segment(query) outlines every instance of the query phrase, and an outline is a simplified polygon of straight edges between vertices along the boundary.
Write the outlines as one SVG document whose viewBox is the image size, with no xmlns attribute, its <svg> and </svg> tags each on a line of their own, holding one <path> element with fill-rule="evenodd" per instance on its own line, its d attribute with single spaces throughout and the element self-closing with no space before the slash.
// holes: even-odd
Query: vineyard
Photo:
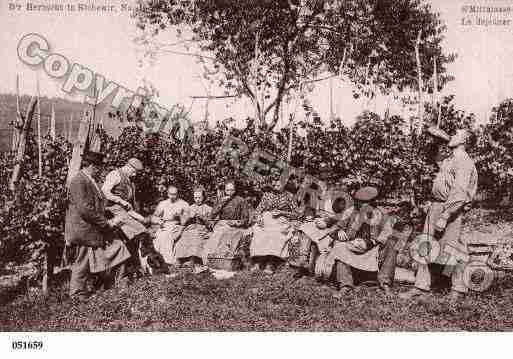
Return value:
<svg viewBox="0 0 513 359">
<path fill-rule="evenodd" d="M 325 123 L 315 115 L 296 125 L 304 129 L 305 138 L 294 132 L 291 165 L 302 170 L 301 174 L 291 178 L 287 189 L 293 193 L 297 191 L 305 175 L 309 174 L 328 183 L 343 185 L 349 190 L 368 184 L 379 186 L 381 193 L 381 204 L 388 205 L 408 200 L 420 205 L 427 198 L 436 168 L 439 144 L 424 132 L 420 134 L 409 131 L 409 122 L 398 116 L 383 117 L 371 112 L 363 112 L 351 127 L 338 120 Z M 193 185 L 202 184 L 206 189 L 208 202 L 213 205 L 220 186 L 226 178 L 235 178 L 240 184 L 241 193 L 254 208 L 258 203 L 265 182 L 245 175 L 241 169 L 256 148 L 276 156 L 275 161 L 285 161 L 289 139 L 289 128 L 269 133 L 258 131 L 252 119 L 247 119 L 241 128 L 229 128 L 221 122 L 204 133 L 190 133 L 184 138 L 145 133 L 136 121 L 131 126 L 121 125 L 121 134 L 115 138 L 99 127 L 95 135 L 101 144 L 101 151 L 107 154 L 107 165 L 98 180 L 105 178 L 106 172 L 124 163 L 128 158 L 137 157 L 144 163 L 144 172 L 136 177 L 137 195 L 144 216 L 152 213 L 157 203 L 165 197 L 166 186 L 172 184 L 178 187 L 180 196 L 191 203 Z M 36 131 L 30 129 L 16 194 L 8 188 L 15 162 L 15 153 L 0 152 L 0 273 L 8 274 L 20 267 L 28 272 L 28 286 L 39 287 L 49 259 L 58 266 L 64 245 L 64 220 L 67 203 L 66 179 L 74 145 L 61 135 L 53 139 L 48 135 L 42 139 L 42 177 L 38 173 L 38 149 Z M 479 174 L 479 200 L 465 231 L 472 233 L 485 223 L 507 227 L 512 218 L 507 215 L 498 221 L 494 214 L 500 202 L 507 206 L 513 181 L 512 165 L 513 141 L 513 101 L 505 101 L 495 108 L 490 123 L 477 127 L 473 116 L 455 109 L 451 97 L 446 97 L 442 114 L 442 127 L 449 133 L 460 127 L 471 129 L 475 140 L 470 152 L 475 159 Z M 341 313 L 323 298 L 324 289 L 319 289 L 313 282 L 298 289 L 298 284 L 288 283 L 283 272 L 272 286 L 265 280 L 247 293 L 248 310 L 254 317 L 283 318 L 274 328 L 307 329 L 312 322 L 294 322 L 297 305 L 284 304 L 285 297 L 301 293 L 293 302 L 301 300 L 317 302 L 330 313 L 329 317 L 316 321 L 319 330 L 353 328 L 370 329 L 377 328 L 400 329 L 402 324 L 411 329 L 439 328 L 438 324 L 428 320 L 422 324 L 378 310 L 380 316 L 393 316 L 395 320 L 388 325 L 369 322 L 359 323 L 355 318 L 340 322 L 334 319 Z M 204 321 L 174 322 L 171 316 L 165 325 L 158 321 L 151 325 L 139 321 L 134 313 L 116 314 L 106 307 L 102 324 L 91 319 L 82 326 L 58 318 L 65 282 L 60 282 L 42 311 L 39 297 L 16 297 L 15 293 L 0 293 L 2 303 L 15 299 L 14 306 L 36 306 L 34 317 L 44 316 L 45 310 L 58 328 L 113 329 L 159 328 L 204 329 L 216 327 L 217 314 L 212 311 Z M 167 285 L 166 279 L 158 277 L 138 282 L 130 293 L 122 291 L 102 294 L 96 299 L 102 309 L 113 297 L 120 307 L 125 300 L 138 302 L 137 291 L 146 291 L 149 284 Z M 426 304 L 419 311 L 419 316 L 428 318 L 432 312 L 441 311 L 452 328 L 486 328 L 489 322 L 477 327 L 470 310 L 465 324 L 455 313 Z M 221 300 L 225 291 L 241 291 L 255 281 L 252 275 L 244 274 L 213 292 L 208 300 L 219 301 L 221 307 L 228 305 Z M 154 292 L 156 306 L 148 309 L 160 313 L 172 304 L 184 307 L 185 302 L 172 294 Z M 201 284 L 187 275 L 178 279 L 182 293 L 203 292 L 215 283 Z M 250 317 L 247 323 L 230 324 L 238 313 L 225 313 L 230 320 L 224 321 L 224 329 L 235 329 L 245 325 L 264 330 L 269 329 L 270 322 L 253 322 Z M 237 137 L 249 147 L 247 153 L 223 150 L 223 142 L 227 135 Z M 254 296 L 269 295 L 273 298 L 267 311 L 250 305 Z M 6 312 L 0 315 L 17 328 L 34 328 L 25 319 L 17 318 L 26 324 L 13 324 L 11 315 Z M 508 282 L 502 279 L 507 284 L 492 287 L 491 292 L 504 296 L 509 289 Z M 490 229 L 490 237 L 507 235 L 507 230 Z M 195 298 L 191 311 L 208 310 Z M 111 327 L 120 314 L 128 326 Z M 489 207 L 492 214 L 484 221 L 480 212 Z M 487 304 L 476 295 L 474 301 L 485 309 Z M 109 127 L 114 127 L 119 118 L 111 115 Z M 370 300 L 383 304 L 380 296 L 372 296 Z M 357 311 L 364 310 L 357 300 L 353 304 Z M 484 310 L 480 315 L 494 321 Z M 39 325 L 51 325 L 42 320 Z M 427 105 L 427 114 L 433 110 Z M 268 163 L 270 172 L 274 163 Z"/>
<path fill-rule="evenodd" d="M 409 133 L 407 121 L 397 116 L 383 118 L 374 113 L 365 112 L 348 128 L 339 119 L 324 126 L 318 117 L 298 125 L 306 129 L 306 138 L 295 136 L 291 165 L 330 183 L 342 184 L 351 190 L 361 185 L 372 184 L 380 187 L 383 201 L 414 197 L 415 203 L 422 203 L 429 191 L 432 178 L 435 173 L 434 161 L 438 147 L 429 136 Z M 252 151 L 259 148 L 277 156 L 277 160 L 285 160 L 289 135 L 287 129 L 267 134 L 257 134 L 253 121 L 249 118 L 244 129 L 230 129 L 219 125 L 200 135 L 186 137 L 182 140 L 161 137 L 157 134 L 146 134 L 136 125 L 125 128 L 117 139 L 100 130 L 101 148 L 108 156 L 107 172 L 132 157 L 140 158 L 145 166 L 144 173 L 137 178 L 138 197 L 144 214 L 150 214 L 164 195 L 166 186 L 172 184 L 178 186 L 182 198 L 191 202 L 191 188 L 200 183 L 207 189 L 209 203 L 214 201 L 220 184 L 227 178 L 236 178 L 241 184 L 242 195 L 254 206 L 258 203 L 262 183 L 254 178 L 250 178 L 233 166 L 232 154 L 220 151 L 224 138 L 228 133 L 243 140 L 251 150 L 239 159 L 239 163 L 246 164 Z M 15 200 L 7 185 L 14 166 L 14 155 L 10 152 L 0 153 L 0 232 L 0 266 L 11 262 L 22 263 L 39 261 L 46 247 L 62 247 L 64 218 L 67 203 L 65 183 L 73 145 L 60 136 L 53 140 L 48 136 L 44 137 L 42 149 L 43 176 L 38 176 L 37 146 L 33 130 L 28 141 L 19 188 L 20 196 Z M 508 198 L 513 182 L 513 132 L 513 101 L 505 101 L 494 110 L 494 116 L 487 125 L 476 128 L 473 117 L 455 109 L 448 97 L 443 112 L 443 128 L 450 133 L 459 126 L 472 129 L 476 139 L 470 153 L 476 160 L 480 181 L 479 189 L 480 197 L 490 203 L 498 203 Z M 303 179 L 297 176 L 289 184 L 289 190 L 294 193 Z"/>
</svg>

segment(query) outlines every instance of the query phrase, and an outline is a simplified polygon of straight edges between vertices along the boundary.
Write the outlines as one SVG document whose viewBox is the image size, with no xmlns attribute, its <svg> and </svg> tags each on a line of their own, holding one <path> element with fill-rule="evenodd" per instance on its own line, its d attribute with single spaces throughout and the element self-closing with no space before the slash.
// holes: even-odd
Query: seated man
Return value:
<svg viewBox="0 0 513 359">
<path fill-rule="evenodd" d="M 339 292 L 334 296 L 338 298 L 353 291 L 355 283 L 352 273 L 360 270 L 364 276 L 368 272 L 377 273 L 377 282 L 387 295 L 391 295 L 391 286 L 394 280 L 396 261 L 398 250 L 398 241 L 405 239 L 399 230 L 407 232 L 411 230 L 398 223 L 394 227 L 393 218 L 385 218 L 383 213 L 375 207 L 375 202 L 378 192 L 374 187 L 363 187 L 353 194 L 354 208 L 349 210 L 348 215 L 343 216 L 343 221 L 336 223 L 342 227 L 338 232 L 338 238 L 330 243 L 320 243 L 320 251 L 325 253 L 327 263 L 333 263 L 333 273 L 339 287 Z"/>
<path fill-rule="evenodd" d="M 106 286 L 111 286 L 112 280 L 119 281 L 124 277 L 124 264 L 130 257 L 129 252 L 123 242 L 113 237 L 112 228 L 118 224 L 118 217 L 108 220 L 105 216 L 104 199 L 103 194 L 94 178 L 103 164 L 104 155 L 99 153 L 87 152 L 83 155 L 82 164 L 83 168 L 71 180 L 69 190 L 69 206 L 67 210 L 65 224 L 65 240 L 68 245 L 75 245 L 77 250 L 75 259 L 71 267 L 70 297 L 87 298 L 86 283 L 89 274 L 96 273 L 101 274 Z"/>
<path fill-rule="evenodd" d="M 224 187 L 225 195 L 213 208 L 211 214 L 211 218 L 216 222 L 210 237 L 205 245 L 203 256 L 203 263 L 209 263 L 209 265 L 217 266 L 212 262 L 221 259 L 232 260 L 240 257 L 241 243 L 246 231 L 245 230 L 249 224 L 249 210 L 248 205 L 244 199 L 236 194 L 236 187 L 234 181 L 226 181 Z"/>
<path fill-rule="evenodd" d="M 130 158 L 125 165 L 108 173 L 102 187 L 103 194 L 107 200 L 107 210 L 116 216 L 122 218 L 123 223 L 120 228 L 127 240 L 126 244 L 132 256 L 130 263 L 132 272 L 140 271 L 139 250 L 141 244 L 145 252 L 153 253 L 152 242 L 151 237 L 147 231 L 145 225 L 148 221 L 142 216 L 136 212 L 138 210 L 135 198 L 135 187 L 131 179 L 144 168 L 142 164 L 137 158 Z"/>
</svg>

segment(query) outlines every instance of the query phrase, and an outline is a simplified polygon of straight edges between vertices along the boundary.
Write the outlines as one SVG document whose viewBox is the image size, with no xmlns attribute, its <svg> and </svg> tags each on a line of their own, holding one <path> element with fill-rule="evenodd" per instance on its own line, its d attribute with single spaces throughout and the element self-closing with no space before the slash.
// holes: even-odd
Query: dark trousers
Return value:
<svg viewBox="0 0 513 359">
<path fill-rule="evenodd" d="M 77 247 L 76 257 L 71 267 L 70 292 L 70 296 L 81 294 L 85 294 L 87 291 L 86 287 L 87 281 L 90 278 L 91 274 L 89 262 L 89 254 L 88 256 L 89 247 L 83 246 Z M 101 289 L 101 287 L 107 289 L 113 286 L 126 276 L 125 263 L 121 263 L 115 267 L 101 273 L 95 274 L 97 275 L 96 280 L 94 285 L 94 289 Z"/>
<path fill-rule="evenodd" d="M 397 239 L 389 238 L 380 250 L 381 263 L 377 275 L 377 279 L 380 286 L 388 285 L 392 285 L 395 275 L 396 261 L 398 252 L 396 246 Z M 353 287 L 355 283 L 354 278 L 353 268 L 347 264 L 337 260 L 335 264 L 335 279 L 341 288 L 345 286 Z M 360 271 L 367 275 L 369 272 Z"/>
</svg>

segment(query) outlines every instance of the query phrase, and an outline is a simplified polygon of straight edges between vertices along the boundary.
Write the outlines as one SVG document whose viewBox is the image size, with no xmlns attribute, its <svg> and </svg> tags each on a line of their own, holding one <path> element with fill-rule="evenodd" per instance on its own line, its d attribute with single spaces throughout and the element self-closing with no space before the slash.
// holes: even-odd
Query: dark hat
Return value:
<svg viewBox="0 0 513 359">
<path fill-rule="evenodd" d="M 89 151 L 85 151 L 82 156 L 82 160 L 83 160 L 95 165 L 101 165 L 105 164 L 105 154 L 97 152 Z"/>
<path fill-rule="evenodd" d="M 427 128 L 427 132 L 431 135 L 435 137 L 443 140 L 447 142 L 449 142 L 451 138 L 445 131 L 435 126 L 431 126 Z"/>
<path fill-rule="evenodd" d="M 374 199 L 378 196 L 378 191 L 375 187 L 367 186 L 368 187 L 363 187 L 354 192 L 353 197 L 354 199 L 362 202 L 366 202 L 370 201 Z"/>
</svg>

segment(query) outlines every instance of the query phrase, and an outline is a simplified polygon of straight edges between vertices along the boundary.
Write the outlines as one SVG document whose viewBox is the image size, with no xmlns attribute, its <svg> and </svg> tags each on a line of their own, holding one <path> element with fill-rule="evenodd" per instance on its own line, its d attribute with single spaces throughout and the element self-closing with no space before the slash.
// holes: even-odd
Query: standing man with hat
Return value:
<svg viewBox="0 0 513 359">
<path fill-rule="evenodd" d="M 113 170 L 107 174 L 102 190 L 108 202 L 106 209 L 116 216 L 122 218 L 123 224 L 119 227 L 128 240 L 127 245 L 132 255 L 131 265 L 135 266 L 135 270 L 139 269 L 140 265 L 138 251 L 140 243 L 146 244 L 151 243 L 151 238 L 145 226 L 147 222 L 145 218 L 137 213 L 138 207 L 135 198 L 135 186 L 131 179 L 138 173 L 143 170 L 143 166 L 140 160 L 131 157 L 123 167 Z"/>
<path fill-rule="evenodd" d="M 424 233 L 430 241 L 437 241 L 440 245 L 440 252 L 431 265 L 419 263 L 416 275 L 415 288 L 401 295 L 402 299 L 411 299 L 420 297 L 429 292 L 431 288 L 432 274 L 434 267 L 441 265 L 450 270 L 452 285 L 449 300 L 454 303 L 461 299 L 468 290 L 464 282 L 464 273 L 466 260 L 462 259 L 468 255 L 467 245 L 461 237 L 463 217 L 469 209 L 477 190 L 478 176 L 474 162 L 467 153 L 465 149 L 468 144 L 470 135 L 466 130 L 460 129 L 450 139 L 448 145 L 452 150 L 452 155 L 442 163 L 433 183 L 432 198 L 424 226 Z"/>
<path fill-rule="evenodd" d="M 129 252 L 123 242 L 112 237 L 112 228 L 118 225 L 119 221 L 116 217 L 110 220 L 106 220 L 104 203 L 105 199 L 100 188 L 94 179 L 103 163 L 104 155 L 99 153 L 91 152 L 85 152 L 81 161 L 83 168 L 71 179 L 69 190 L 69 204 L 66 215 L 65 226 L 65 238 L 67 245 L 77 245 L 76 257 L 71 267 L 72 271 L 70 283 L 70 297 L 87 298 L 86 285 L 87 276 L 91 273 L 98 273 L 111 274 L 103 277 L 106 286 L 110 285 L 114 275 L 117 282 L 124 277 L 124 263 L 130 256 Z M 116 274 L 112 275 L 113 270 Z"/>
</svg>

